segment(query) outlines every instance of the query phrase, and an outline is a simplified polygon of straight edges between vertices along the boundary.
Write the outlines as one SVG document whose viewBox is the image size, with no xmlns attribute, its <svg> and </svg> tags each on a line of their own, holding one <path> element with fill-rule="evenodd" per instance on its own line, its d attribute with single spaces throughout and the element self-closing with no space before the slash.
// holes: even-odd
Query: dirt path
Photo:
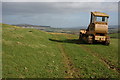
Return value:
<svg viewBox="0 0 120 80">
<path fill-rule="evenodd" d="M 58 48 L 59 48 L 62 55 L 63 59 L 62 58 L 64 66 L 67 70 L 65 70 L 65 74 L 66 72 L 67 76 L 64 77 L 66 78 L 80 78 L 81 77 L 80 74 L 80 70 L 74 66 L 74 65 L 71 59 L 70 60 L 70 56 L 69 58 L 67 54 L 65 51 L 63 43 L 56 43 L 58 44 Z M 56 38 L 57 40 L 57 37 Z"/>
<path fill-rule="evenodd" d="M 58 43 L 58 46 L 60 50 L 63 57 L 63 61 L 65 66 L 67 69 L 66 71 L 65 69 L 65 73 L 69 76 L 64 77 L 67 78 L 80 78 L 80 74 L 79 69 L 75 68 L 73 63 L 71 59 L 69 58 L 71 57 L 68 57 L 66 52 L 65 51 L 62 43 Z"/>
<path fill-rule="evenodd" d="M 109 68 L 116 71 L 116 72 L 120 73 L 120 72 L 117 67 L 109 62 L 108 60 L 101 56 L 97 53 L 91 50 L 91 49 L 84 45 L 80 46 L 82 49 L 87 50 L 87 52 L 93 55 L 93 56 L 98 58 L 100 62 L 101 61 L 103 63 Z"/>
</svg>

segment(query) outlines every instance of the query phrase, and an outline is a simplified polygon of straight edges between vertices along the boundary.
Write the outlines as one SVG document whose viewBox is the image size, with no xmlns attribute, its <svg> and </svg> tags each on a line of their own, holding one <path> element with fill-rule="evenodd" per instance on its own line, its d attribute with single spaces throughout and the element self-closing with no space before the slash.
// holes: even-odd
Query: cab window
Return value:
<svg viewBox="0 0 120 80">
<path fill-rule="evenodd" d="M 107 22 L 108 18 L 106 17 L 98 17 L 97 15 L 96 20 L 96 22 Z"/>
</svg>

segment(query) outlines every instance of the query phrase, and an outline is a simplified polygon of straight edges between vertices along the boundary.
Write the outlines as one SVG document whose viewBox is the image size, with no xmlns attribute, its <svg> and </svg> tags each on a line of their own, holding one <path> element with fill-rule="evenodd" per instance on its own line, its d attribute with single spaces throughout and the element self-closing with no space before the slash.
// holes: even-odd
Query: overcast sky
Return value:
<svg viewBox="0 0 120 80">
<path fill-rule="evenodd" d="M 120 0 L 2 0 L 0 1 L 7 2 L 118 2 Z"/>
<path fill-rule="evenodd" d="M 54 27 L 75 27 L 84 26 L 88 26 L 90 18 L 90 12 L 93 11 L 98 11 L 108 13 L 106 14 L 110 15 L 109 21 L 109 25 L 117 25 L 118 23 L 118 3 L 116 2 L 105 2 L 102 0 L 104 2 L 15 2 L 12 0 L 14 2 L 10 2 L 8 1 L 10 0 L 6 0 L 4 0 L 9 2 L 3 2 L 2 3 L 2 21 L 3 23 L 12 24 L 31 24 L 44 25 L 48 25 Z M 26 1 L 28 0 L 23 0 Z M 29 0 L 32 1 L 34 0 Z M 91 0 L 87 0 L 89 1 Z"/>
</svg>

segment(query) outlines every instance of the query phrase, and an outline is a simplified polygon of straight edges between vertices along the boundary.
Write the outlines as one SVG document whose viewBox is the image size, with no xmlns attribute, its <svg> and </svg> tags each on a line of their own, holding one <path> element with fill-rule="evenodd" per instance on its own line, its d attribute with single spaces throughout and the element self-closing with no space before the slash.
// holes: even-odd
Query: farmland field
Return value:
<svg viewBox="0 0 120 80">
<path fill-rule="evenodd" d="M 14 26 L 3 24 L 2 29 L 3 27 L 2 40 L 2 56 L 3 72 L 2 74 L 3 78 L 117 78 L 119 73 L 118 68 L 118 37 L 114 38 L 111 38 L 111 45 L 107 46 L 100 44 L 93 44 L 89 45 L 79 41 L 78 39 L 78 35 L 69 34 L 61 33 L 49 33 L 34 29 L 30 29 L 22 28 Z M 112 34 L 111 34 L 110 36 L 117 36 Z"/>
</svg>

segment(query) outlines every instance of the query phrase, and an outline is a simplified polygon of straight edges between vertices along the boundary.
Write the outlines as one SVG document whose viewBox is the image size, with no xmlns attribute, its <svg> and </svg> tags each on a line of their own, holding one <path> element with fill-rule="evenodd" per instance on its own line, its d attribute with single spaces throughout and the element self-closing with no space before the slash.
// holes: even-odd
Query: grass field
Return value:
<svg viewBox="0 0 120 80">
<path fill-rule="evenodd" d="M 110 46 L 107 46 L 99 44 L 92 44 L 92 45 L 81 43 L 78 41 L 78 37 L 79 36 L 70 34 L 54 33 L 49 33 L 38 30 L 32 29 L 27 29 L 14 26 L 12 26 L 4 24 L 2 28 L 3 28 L 2 48 L 3 64 L 3 78 L 117 78 L 119 73 L 117 70 L 118 68 L 118 63 L 117 65 L 118 59 L 118 39 L 116 38 L 111 38 L 111 42 Z"/>
<path fill-rule="evenodd" d="M 114 38 L 119 38 L 118 34 L 119 36 L 120 34 L 120 33 L 114 33 L 109 35 L 111 36 L 109 37 Z"/>
</svg>

